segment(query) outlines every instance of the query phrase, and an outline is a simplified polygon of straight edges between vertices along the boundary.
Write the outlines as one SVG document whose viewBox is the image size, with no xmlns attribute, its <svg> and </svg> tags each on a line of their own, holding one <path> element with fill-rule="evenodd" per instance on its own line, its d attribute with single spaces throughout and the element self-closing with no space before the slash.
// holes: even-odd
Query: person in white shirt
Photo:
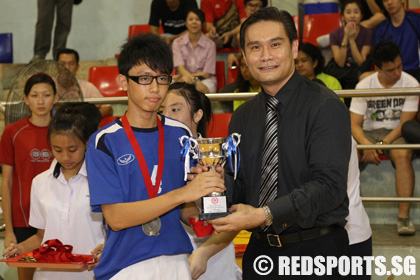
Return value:
<svg viewBox="0 0 420 280">
<path fill-rule="evenodd" d="M 58 50 L 56 59 L 58 63 L 66 67 L 72 74 L 76 76 L 76 74 L 79 68 L 79 55 L 77 51 L 72 49 L 61 49 Z M 88 81 L 80 79 L 77 79 L 81 89 L 84 98 L 101 98 L 103 97 L 99 90 L 91 83 Z M 113 107 L 109 104 L 103 104 L 101 105 L 97 105 L 102 117 L 113 116 Z"/>
<path fill-rule="evenodd" d="M 54 159 L 49 169 L 35 177 L 32 183 L 29 225 L 37 229 L 37 233 L 21 243 L 9 245 L 4 252 L 10 255 L 32 251 L 48 240 L 58 239 L 64 244 L 73 246 L 72 254 L 79 254 L 86 255 L 91 254 L 93 249 L 99 244 L 104 243 L 105 237 L 104 219 L 102 213 L 93 213 L 90 206 L 90 195 L 85 164 L 85 154 L 87 142 L 91 134 L 96 131 L 100 121 L 99 113 L 96 107 L 90 104 L 90 108 L 84 105 L 76 109 L 74 104 L 68 103 L 60 107 L 49 126 L 48 134 L 52 149 Z M 84 280 L 94 280 L 93 271 L 77 271 L 53 270 L 38 268 L 35 272 L 33 279 L 37 280 L 41 279 L 48 280 L 58 279 L 63 280 L 79 279 Z"/>
<path fill-rule="evenodd" d="M 367 97 L 353 98 L 350 108 L 352 131 L 352 135 L 359 144 L 369 145 L 377 144 L 379 149 L 373 150 L 364 150 L 362 155 L 359 158 L 362 163 L 369 163 L 380 164 L 382 154 L 388 153 L 394 164 L 396 169 L 396 186 L 398 197 L 412 197 L 414 186 L 414 174 L 411 161 L 412 155 L 412 150 L 408 149 L 392 149 L 388 151 L 380 149 L 380 144 L 405 144 L 406 142 L 401 133 L 401 127 L 407 121 L 414 119 L 418 108 L 419 96 L 381 96 L 379 97 Z M 415 87 L 419 87 L 418 81 L 410 75 L 402 71 L 402 63 L 401 54 L 398 45 L 389 41 L 383 41 L 376 46 L 373 52 L 373 59 L 377 72 L 369 76 L 362 80 L 357 84 L 356 89 L 373 89 Z M 414 235 L 415 229 L 409 217 L 410 203 L 400 203 L 398 217 L 398 235 Z"/>
</svg>

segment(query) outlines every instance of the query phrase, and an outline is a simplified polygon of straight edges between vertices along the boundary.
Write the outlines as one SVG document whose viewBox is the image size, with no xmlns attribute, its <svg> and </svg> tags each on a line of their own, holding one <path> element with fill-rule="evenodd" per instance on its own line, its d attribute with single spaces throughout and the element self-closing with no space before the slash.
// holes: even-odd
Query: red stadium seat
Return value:
<svg viewBox="0 0 420 280">
<path fill-rule="evenodd" d="M 237 80 L 238 70 L 239 72 L 239 67 L 238 67 L 234 69 L 230 69 L 230 67 L 227 71 L 227 84 L 230 84 L 236 81 Z"/>
<path fill-rule="evenodd" d="M 99 66 L 95 67 L 91 67 L 89 71 L 89 81 L 95 85 L 99 90 L 104 97 L 111 97 L 126 96 L 126 92 L 122 90 L 118 84 L 117 79 L 118 74 L 119 74 L 117 66 Z"/>
<path fill-rule="evenodd" d="M 235 53 L 239 51 L 239 49 L 235 48 L 219 48 L 221 49 L 217 49 L 217 53 Z"/>
<path fill-rule="evenodd" d="M 106 116 L 108 117 L 104 117 L 102 118 L 99 126 L 100 128 L 110 123 L 116 119 L 117 118 L 119 117 L 117 116 Z"/>
<path fill-rule="evenodd" d="M 209 138 L 222 137 L 227 137 L 228 135 L 228 128 L 232 113 L 217 113 L 212 115 L 212 120 L 211 118 L 210 124 L 207 129 L 207 137 Z"/>
<path fill-rule="evenodd" d="M 147 24 L 143 24 L 139 25 L 130 25 L 129 28 L 129 37 L 135 36 L 140 33 L 148 33 L 150 30 L 150 26 Z M 162 25 L 160 25 L 159 28 L 159 33 L 162 34 L 164 33 Z"/>
<path fill-rule="evenodd" d="M 313 44 L 318 47 L 319 47 L 316 41 L 318 37 L 323 35 L 328 34 L 332 31 L 342 26 L 342 19 L 340 13 L 332 13 L 328 14 L 316 14 L 304 15 L 303 28 L 303 34 L 302 43 L 309 43 Z"/>
<path fill-rule="evenodd" d="M 223 61 L 216 61 L 216 69 L 217 87 L 217 92 L 219 92 L 221 88 L 223 88 L 225 85 L 225 62 Z"/>
</svg>

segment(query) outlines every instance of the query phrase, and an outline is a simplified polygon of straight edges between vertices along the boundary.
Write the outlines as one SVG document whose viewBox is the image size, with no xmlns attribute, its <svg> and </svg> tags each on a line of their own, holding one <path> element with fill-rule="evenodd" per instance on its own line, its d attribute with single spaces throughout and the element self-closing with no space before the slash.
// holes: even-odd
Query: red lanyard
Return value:
<svg viewBox="0 0 420 280">
<path fill-rule="evenodd" d="M 161 181 L 163 173 L 164 163 L 164 131 L 163 126 L 158 116 L 157 118 L 158 128 L 159 137 L 158 150 L 158 167 L 156 180 L 155 187 L 153 186 L 149 171 L 144 157 L 141 149 L 137 140 L 136 139 L 132 129 L 126 116 L 124 113 L 122 120 L 123 127 L 126 134 L 137 158 L 142 175 L 148 192 L 149 198 L 153 198 L 157 196 Z"/>
</svg>

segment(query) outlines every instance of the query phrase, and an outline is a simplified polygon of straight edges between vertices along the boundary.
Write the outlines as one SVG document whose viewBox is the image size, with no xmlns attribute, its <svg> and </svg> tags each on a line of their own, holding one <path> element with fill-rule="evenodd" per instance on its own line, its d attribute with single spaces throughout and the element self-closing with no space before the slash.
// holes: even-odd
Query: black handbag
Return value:
<svg viewBox="0 0 420 280">
<path fill-rule="evenodd" d="M 333 57 L 328 63 L 326 67 L 324 72 L 329 75 L 333 76 L 339 80 L 343 89 L 354 89 L 358 81 L 361 71 L 359 66 L 350 59 L 347 60 L 344 67 L 338 66 Z"/>
<path fill-rule="evenodd" d="M 83 0 L 74 0 L 74 5 L 79 5 L 82 1 Z"/>
</svg>

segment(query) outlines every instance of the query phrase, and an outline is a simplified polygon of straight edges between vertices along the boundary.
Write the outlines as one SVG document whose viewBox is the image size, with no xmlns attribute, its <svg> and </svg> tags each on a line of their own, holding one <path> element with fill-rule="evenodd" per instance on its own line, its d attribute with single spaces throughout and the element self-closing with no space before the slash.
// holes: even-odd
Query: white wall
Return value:
<svg viewBox="0 0 420 280">
<path fill-rule="evenodd" d="M 127 36 L 128 32 L 128 26 L 132 24 L 147 24 L 149 17 L 151 0 L 85 0 L 79 5 L 74 7 L 71 33 L 68 38 L 67 47 L 78 50 L 82 60 L 102 60 L 114 56 L 114 54 L 119 52 L 119 48 L 123 43 Z M 37 0 L 0 0 L 0 33 L 13 33 L 14 55 L 14 63 L 28 63 L 33 55 L 33 47 L 35 28 L 37 13 Z M 292 14 L 297 14 L 297 6 L 298 0 L 272 0 L 272 5 L 282 9 L 286 9 Z M 46 59 L 52 59 L 51 51 Z M 199 5 L 201 0 L 196 0 Z"/>
</svg>

